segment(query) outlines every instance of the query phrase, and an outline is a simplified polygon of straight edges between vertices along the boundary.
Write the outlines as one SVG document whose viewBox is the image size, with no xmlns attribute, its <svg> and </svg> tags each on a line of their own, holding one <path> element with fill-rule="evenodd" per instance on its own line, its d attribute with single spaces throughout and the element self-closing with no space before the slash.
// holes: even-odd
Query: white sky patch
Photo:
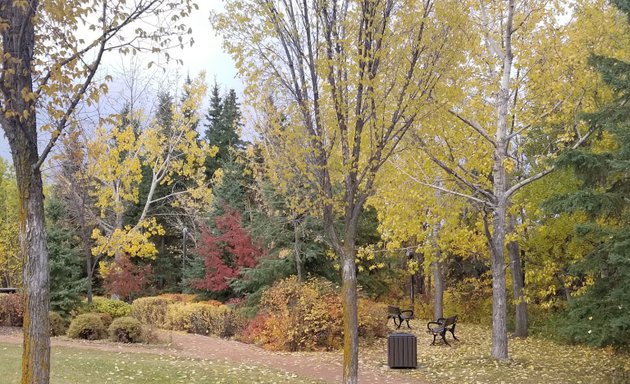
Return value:
<svg viewBox="0 0 630 384">
<path fill-rule="evenodd" d="M 101 79 L 108 74 L 113 77 L 113 82 L 109 84 L 109 94 L 101 99 L 101 103 L 93 108 L 81 108 L 78 112 L 86 124 L 90 124 L 91 117 L 119 112 L 125 104 L 131 100 L 142 108 L 146 115 L 151 115 L 155 105 L 157 91 L 170 91 L 178 100 L 181 90 L 181 85 L 187 76 L 194 78 L 202 71 L 206 73 L 206 82 L 210 88 L 216 79 L 222 90 L 235 89 L 240 101 L 242 97 L 244 86 L 237 74 L 233 60 L 222 48 L 222 40 L 216 33 L 210 23 L 209 18 L 211 11 L 219 11 L 223 8 L 219 0 L 197 0 L 199 9 L 192 12 L 186 23 L 192 30 L 193 45 L 186 43 L 183 49 L 177 48 L 171 49 L 169 53 L 172 59 L 169 63 L 157 54 L 143 53 L 123 55 L 115 51 L 109 52 L 104 56 L 99 75 Z M 11 157 L 8 144 L 3 132 L 0 136 L 0 156 L 10 161 Z M 48 135 L 43 134 L 39 144 L 40 150 L 46 144 Z M 205 104 L 199 114 L 205 115 L 207 106 Z M 182 59 L 183 65 L 177 64 L 175 59 Z M 135 82 L 133 94 L 130 89 L 132 87 L 131 82 Z M 155 63 L 148 69 L 150 62 Z M 205 123 L 202 116 L 201 124 Z"/>
</svg>

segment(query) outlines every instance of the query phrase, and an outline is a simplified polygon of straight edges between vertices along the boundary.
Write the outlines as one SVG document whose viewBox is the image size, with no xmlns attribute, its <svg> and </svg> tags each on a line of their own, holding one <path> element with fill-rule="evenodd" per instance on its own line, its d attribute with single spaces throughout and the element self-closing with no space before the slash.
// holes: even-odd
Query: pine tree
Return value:
<svg viewBox="0 0 630 384">
<path fill-rule="evenodd" d="M 630 290 L 626 289 L 630 278 L 630 202 L 628 198 L 630 191 L 630 106 L 630 63 L 610 57 L 592 56 L 591 63 L 600 73 L 602 78 L 616 95 L 615 101 L 605 106 L 596 113 L 585 115 L 585 122 L 600 130 L 599 138 L 606 138 L 602 142 L 596 143 L 589 149 L 574 150 L 561 157 L 558 163 L 573 169 L 582 186 L 574 193 L 562 196 L 549 202 L 549 206 L 557 211 L 585 212 L 591 220 L 588 224 L 576 227 L 577 234 L 591 241 L 594 249 L 583 261 L 575 266 L 573 272 L 585 279 L 593 279 L 592 285 L 586 287 L 585 293 L 570 299 L 565 332 L 572 340 L 600 346 L 607 345 L 630 346 Z M 630 0 L 612 0 L 616 5 L 630 17 Z M 601 143 L 605 141 L 614 142 L 613 146 Z"/>
</svg>

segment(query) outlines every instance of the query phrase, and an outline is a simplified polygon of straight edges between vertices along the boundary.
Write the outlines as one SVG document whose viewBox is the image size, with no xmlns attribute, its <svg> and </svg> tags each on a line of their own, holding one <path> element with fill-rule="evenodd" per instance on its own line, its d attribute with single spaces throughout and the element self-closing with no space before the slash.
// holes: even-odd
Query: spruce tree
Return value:
<svg viewBox="0 0 630 384">
<path fill-rule="evenodd" d="M 589 61 L 600 73 L 602 78 L 615 93 L 615 100 L 597 112 L 584 116 L 585 122 L 600 129 L 599 137 L 607 137 L 614 141 L 615 145 L 598 145 L 569 152 L 559 159 L 559 164 L 573 169 L 582 185 L 577 192 L 550 201 L 548 205 L 557 211 L 584 212 L 590 219 L 589 223 L 576 228 L 577 234 L 591 241 L 594 250 L 572 270 L 576 275 L 593 280 L 592 285 L 585 287 L 585 293 L 574 297 L 569 303 L 564 333 L 574 341 L 597 345 L 630 346 L 630 290 L 626 287 L 630 279 L 630 176 L 630 67 L 630 63 L 610 57 L 594 56 Z M 615 4 L 630 17 L 630 0 L 613 0 Z"/>
<path fill-rule="evenodd" d="M 205 138 L 210 146 L 215 146 L 219 149 L 215 157 L 209 158 L 206 164 L 206 174 L 210 179 L 217 169 L 221 168 L 221 163 L 229 161 L 231 155 L 230 151 L 241 148 L 242 143 L 239 137 L 239 131 L 241 124 L 241 117 L 240 108 L 235 91 L 231 89 L 226 96 L 222 97 L 219 92 L 219 87 L 216 81 L 211 92 L 210 105 L 206 118 L 205 131 Z"/>
<path fill-rule="evenodd" d="M 47 231 L 48 247 L 50 255 L 51 306 L 51 310 L 58 312 L 65 316 L 69 315 L 71 310 L 79 304 L 86 287 L 87 282 L 82 273 L 81 246 L 79 237 L 73 228 L 65 222 L 68 216 L 65 206 L 61 200 L 54 196 L 48 199 L 46 210 L 47 216 Z"/>
</svg>

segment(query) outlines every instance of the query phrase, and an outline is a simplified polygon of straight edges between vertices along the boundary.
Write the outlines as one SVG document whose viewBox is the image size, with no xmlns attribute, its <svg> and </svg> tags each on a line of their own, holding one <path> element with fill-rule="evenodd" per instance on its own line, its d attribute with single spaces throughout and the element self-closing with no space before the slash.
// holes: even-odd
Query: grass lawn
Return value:
<svg viewBox="0 0 630 384">
<path fill-rule="evenodd" d="M 135 384 L 216 383 L 317 383 L 314 381 L 301 379 L 289 373 L 281 372 L 255 366 L 238 365 L 232 366 L 226 364 L 202 360 L 181 358 L 154 354 L 105 352 L 94 350 L 54 347 L 52 353 L 51 384 Z M 0 382 L 4 384 L 15 384 L 20 383 L 21 346 L 0 343 Z"/>
<path fill-rule="evenodd" d="M 489 327 L 467 324 L 458 324 L 456 334 L 461 341 L 453 341 L 450 333 L 446 336 L 452 347 L 442 345 L 430 346 L 433 337 L 425 332 L 426 321 L 414 320 L 412 332 L 418 337 L 418 370 L 403 370 L 396 373 L 417 377 L 426 378 L 436 383 L 479 384 L 630 384 L 630 355 L 615 353 L 610 349 L 602 349 L 571 345 L 564 345 L 538 337 L 531 337 L 527 339 L 509 339 L 510 361 L 500 363 L 490 358 L 491 332 Z M 386 362 L 386 341 L 382 340 L 376 346 L 365 348 L 366 359 L 372 366 L 383 366 Z M 402 333 L 410 331 L 401 328 Z"/>
</svg>

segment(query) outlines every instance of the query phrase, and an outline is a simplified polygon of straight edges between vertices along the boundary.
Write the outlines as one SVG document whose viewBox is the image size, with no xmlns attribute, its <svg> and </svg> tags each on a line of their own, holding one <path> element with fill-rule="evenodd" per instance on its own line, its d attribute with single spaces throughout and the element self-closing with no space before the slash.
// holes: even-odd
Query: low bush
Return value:
<svg viewBox="0 0 630 384">
<path fill-rule="evenodd" d="M 50 332 L 50 336 L 58 336 L 66 334 L 66 322 L 60 314 L 56 312 L 49 312 Z"/>
<path fill-rule="evenodd" d="M 22 326 L 24 309 L 23 311 L 23 299 L 21 294 L 0 294 L 0 325 L 5 326 Z"/>
<path fill-rule="evenodd" d="M 358 303 L 358 332 L 359 336 L 371 341 L 377 338 L 385 337 L 388 334 L 389 330 L 384 319 L 387 319 L 387 305 L 385 304 L 378 303 L 365 299 L 360 299 Z"/>
<path fill-rule="evenodd" d="M 121 317 L 114 320 L 109 327 L 108 330 L 110 340 L 117 342 L 130 343 L 135 343 L 143 341 L 143 331 L 141 322 L 133 317 Z"/>
<path fill-rule="evenodd" d="M 234 335 L 239 323 L 237 316 L 230 308 L 224 305 L 219 306 L 203 303 L 175 303 L 167 306 L 166 321 L 166 325 L 169 329 L 185 331 L 191 333 L 206 335 L 213 335 L 223 337 L 228 337 Z"/>
<path fill-rule="evenodd" d="M 289 351 L 308 350 L 330 350 L 340 348 L 343 338 L 342 306 L 339 293 L 330 282 L 322 279 L 311 279 L 301 285 L 294 276 L 277 283 L 262 294 L 259 313 L 249 323 L 239 337 L 244 341 L 254 342 L 268 349 Z M 362 299 L 359 303 L 359 335 L 369 341 L 387 334 L 386 319 L 386 306 Z"/>
<path fill-rule="evenodd" d="M 91 304 L 86 307 L 88 313 L 106 313 L 110 315 L 113 319 L 120 317 L 126 316 L 130 316 L 132 311 L 131 305 L 125 302 L 120 300 L 116 300 L 108 299 L 103 297 L 95 296 Z"/>
<path fill-rule="evenodd" d="M 172 301 L 173 302 L 178 302 L 191 303 L 195 301 L 196 295 L 192 294 L 170 293 L 166 293 L 158 296 L 156 297 Z"/>
<path fill-rule="evenodd" d="M 71 338 L 79 339 L 96 340 L 105 338 L 107 334 L 107 330 L 101 319 L 100 315 L 96 313 L 88 313 L 79 315 L 73 319 L 68 329 L 67 335 Z"/>
<path fill-rule="evenodd" d="M 101 319 L 106 328 L 109 327 L 113 320 L 113 317 L 108 313 L 96 313 Z"/>
<path fill-rule="evenodd" d="M 155 327 L 162 328 L 166 327 L 167 306 L 176 302 L 172 298 L 161 296 L 157 297 L 147 297 L 134 300 L 132 304 L 132 316 L 145 324 Z"/>
</svg>

